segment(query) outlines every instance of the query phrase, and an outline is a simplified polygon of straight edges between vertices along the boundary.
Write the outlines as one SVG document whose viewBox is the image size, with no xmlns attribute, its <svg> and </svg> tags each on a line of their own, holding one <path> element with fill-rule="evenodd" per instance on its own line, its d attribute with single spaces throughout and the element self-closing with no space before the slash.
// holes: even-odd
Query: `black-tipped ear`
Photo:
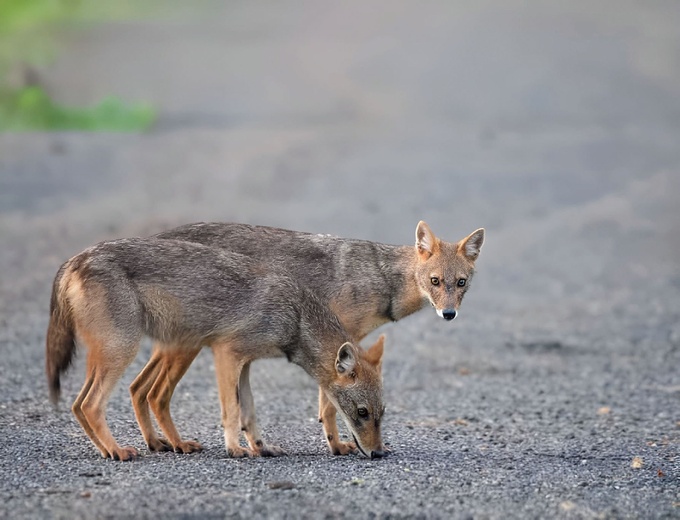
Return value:
<svg viewBox="0 0 680 520">
<path fill-rule="evenodd" d="M 427 259 L 434 253 L 437 246 L 437 240 L 434 234 L 428 225 L 424 221 L 420 221 L 417 226 L 416 231 L 416 248 L 418 253 L 422 258 Z"/>
<path fill-rule="evenodd" d="M 462 251 L 465 256 L 471 260 L 476 260 L 481 250 L 484 240 L 485 232 L 484 227 L 476 230 L 460 242 L 459 250 Z"/>
<path fill-rule="evenodd" d="M 351 371 L 355 368 L 356 360 L 355 352 L 352 343 L 347 342 L 342 345 L 338 351 L 336 359 L 336 370 L 338 374 L 343 374 Z"/>
</svg>

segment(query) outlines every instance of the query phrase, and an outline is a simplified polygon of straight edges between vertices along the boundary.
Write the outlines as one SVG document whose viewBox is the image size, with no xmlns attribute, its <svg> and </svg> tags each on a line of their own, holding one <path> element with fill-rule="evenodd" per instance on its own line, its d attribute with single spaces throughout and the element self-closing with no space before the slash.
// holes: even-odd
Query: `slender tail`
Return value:
<svg viewBox="0 0 680 520">
<path fill-rule="evenodd" d="M 50 318 L 46 338 L 46 372 L 51 402 L 56 406 L 60 397 L 60 377 L 69 367 L 73 359 L 76 349 L 73 318 L 71 308 L 65 294 L 66 284 L 63 279 L 68 263 L 61 266 L 54 279 L 50 307 Z"/>
</svg>

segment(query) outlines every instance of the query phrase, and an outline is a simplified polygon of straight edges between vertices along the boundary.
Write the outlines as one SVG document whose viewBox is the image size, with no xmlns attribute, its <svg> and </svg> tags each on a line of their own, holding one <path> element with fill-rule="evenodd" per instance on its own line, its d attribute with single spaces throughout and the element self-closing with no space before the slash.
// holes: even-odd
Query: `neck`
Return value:
<svg viewBox="0 0 680 520">
<path fill-rule="evenodd" d="M 290 361 L 301 367 L 323 387 L 327 388 L 335 376 L 335 362 L 338 350 L 344 343 L 352 341 L 351 337 L 342 326 L 337 316 L 326 306 L 320 303 L 314 295 L 307 293 L 300 320 L 298 337 L 292 349 L 286 353 Z"/>
<path fill-rule="evenodd" d="M 302 368 L 323 388 L 328 388 L 336 376 L 335 362 L 338 350 L 345 342 L 349 340 L 347 336 L 343 334 L 326 334 L 322 337 L 318 338 L 309 338 L 302 347 L 304 351 L 302 355 L 291 360 Z"/>
<path fill-rule="evenodd" d="M 391 301 L 391 316 L 387 316 L 394 322 L 405 317 L 423 308 L 427 304 L 427 299 L 423 297 L 418 288 L 416 281 L 415 271 L 417 263 L 417 258 L 414 246 L 396 246 L 392 252 L 392 258 L 385 264 L 389 266 L 389 273 Z"/>
</svg>

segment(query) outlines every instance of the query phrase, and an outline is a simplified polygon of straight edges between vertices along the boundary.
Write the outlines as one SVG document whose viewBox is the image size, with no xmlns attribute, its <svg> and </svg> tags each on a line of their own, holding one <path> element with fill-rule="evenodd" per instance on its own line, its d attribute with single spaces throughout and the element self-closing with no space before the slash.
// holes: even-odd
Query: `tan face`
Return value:
<svg viewBox="0 0 680 520">
<path fill-rule="evenodd" d="M 417 277 L 419 288 L 422 294 L 426 296 L 435 309 L 438 315 L 447 320 L 451 320 L 455 318 L 474 273 L 474 263 L 463 256 L 456 253 L 456 245 L 450 244 L 441 244 L 439 253 L 419 263 L 417 270 Z M 446 251 L 450 248 L 454 251 Z"/>
<path fill-rule="evenodd" d="M 381 363 L 384 338 L 381 336 L 377 343 L 365 352 L 347 342 L 340 350 L 336 362 L 337 377 L 326 392 L 350 431 L 358 448 L 364 456 L 372 458 L 382 457 L 381 423 L 385 408 L 383 401 Z"/>
<path fill-rule="evenodd" d="M 417 255 L 416 276 L 416 282 L 421 293 L 433 306 L 439 316 L 447 320 L 451 320 L 455 318 L 474 273 L 474 266 L 484 240 L 484 229 L 478 229 L 461 241 L 454 244 L 445 242 L 437 238 L 426 223 L 421 221 L 416 230 L 416 251 Z"/>
</svg>

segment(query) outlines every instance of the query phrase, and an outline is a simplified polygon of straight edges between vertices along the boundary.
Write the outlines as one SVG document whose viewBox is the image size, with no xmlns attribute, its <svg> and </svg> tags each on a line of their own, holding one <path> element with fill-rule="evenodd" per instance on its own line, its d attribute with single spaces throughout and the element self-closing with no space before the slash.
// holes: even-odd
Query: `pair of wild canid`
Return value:
<svg viewBox="0 0 680 520">
<path fill-rule="evenodd" d="M 52 402 L 59 401 L 61 375 L 71 363 L 78 342 L 88 346 L 86 380 L 72 407 L 74 415 L 103 456 L 125 461 L 138 455 L 136 448 L 118 446 L 108 427 L 105 414 L 107 402 L 116 383 L 137 354 L 141 338 L 148 335 L 155 342 L 152 357 L 130 387 L 135 414 L 148 447 L 154 451 L 171 450 L 186 453 L 202 449 L 199 443 L 181 438 L 172 421 L 169 407 L 174 388 L 204 345 L 210 347 L 214 354 L 226 448 L 230 457 L 283 455 L 281 448 L 265 443 L 258 428 L 249 380 L 250 365 L 255 359 L 284 356 L 310 374 L 319 383 L 319 418 L 332 454 L 346 454 L 358 450 L 371 459 L 385 455 L 380 426 L 384 411 L 381 369 L 384 335 L 366 351 L 356 343 L 381 324 L 403 318 L 430 303 L 442 319 L 454 319 L 474 272 L 474 265 L 484 241 L 484 229 L 478 229 L 457 243 L 442 242 L 422 220 L 417 226 L 415 247 L 391 245 L 242 224 L 191 224 L 147 238 L 131 238 L 100 243 L 71 258 L 59 268 L 53 285 L 46 345 L 46 369 Z M 355 442 L 343 442 L 337 432 L 336 411 L 345 422 Z M 160 437 L 152 424 L 151 409 L 165 438 Z M 248 448 L 240 445 L 240 432 L 244 433 Z"/>
</svg>

